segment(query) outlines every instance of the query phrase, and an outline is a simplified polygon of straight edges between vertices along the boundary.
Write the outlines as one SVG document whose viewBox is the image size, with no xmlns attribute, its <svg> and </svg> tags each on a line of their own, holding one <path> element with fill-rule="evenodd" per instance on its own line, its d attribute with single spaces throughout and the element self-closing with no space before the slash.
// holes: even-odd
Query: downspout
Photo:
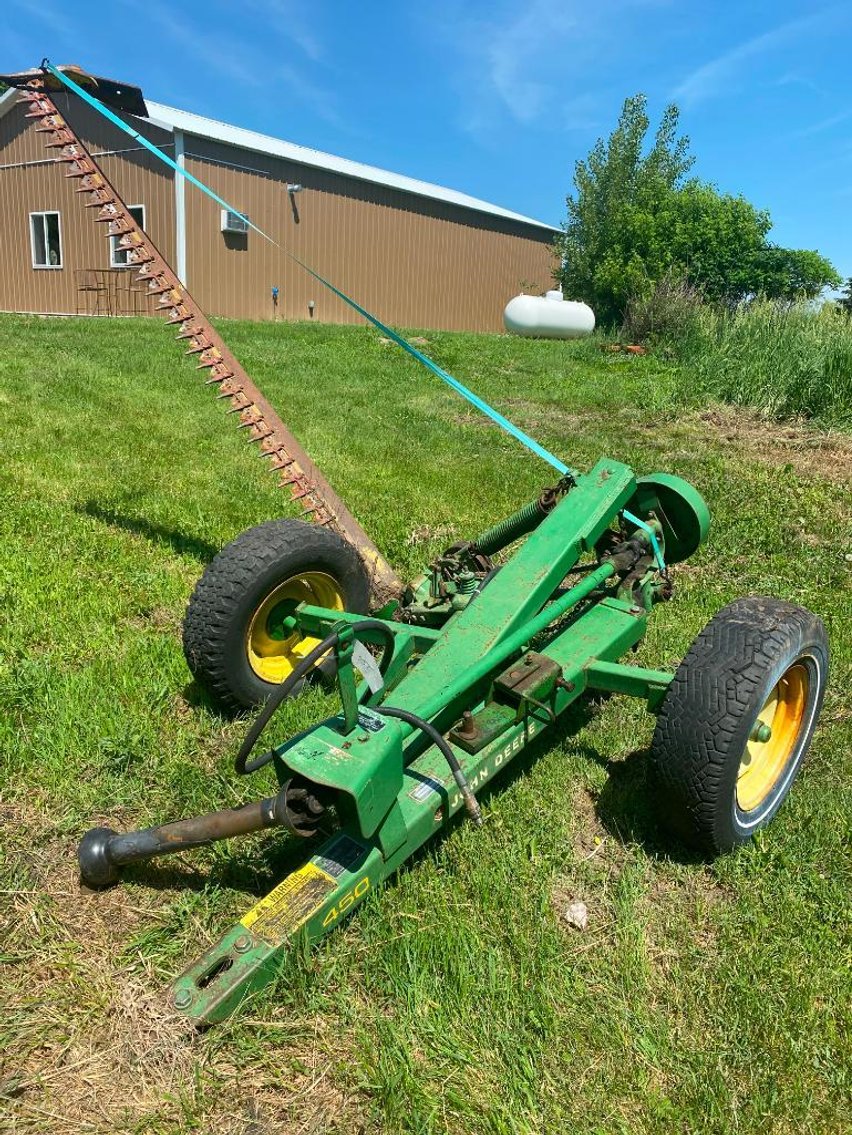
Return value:
<svg viewBox="0 0 852 1135">
<path fill-rule="evenodd" d="M 186 179 L 181 176 L 175 176 L 174 180 L 175 196 L 175 263 L 176 275 L 183 285 L 187 286 L 186 239 L 186 226 L 185 195 Z M 176 163 L 181 169 L 185 168 L 185 155 L 184 134 L 182 130 L 175 129 L 173 133 Z"/>
</svg>

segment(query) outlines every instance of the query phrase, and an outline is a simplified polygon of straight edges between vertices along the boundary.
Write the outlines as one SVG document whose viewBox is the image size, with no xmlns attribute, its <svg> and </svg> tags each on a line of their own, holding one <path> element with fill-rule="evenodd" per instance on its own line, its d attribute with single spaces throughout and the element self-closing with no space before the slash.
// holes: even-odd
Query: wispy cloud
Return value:
<svg viewBox="0 0 852 1135">
<path fill-rule="evenodd" d="M 521 126 L 532 126 L 550 116 L 568 129 L 588 127 L 598 121 L 598 97 L 580 76 L 584 66 L 579 61 L 588 54 L 590 42 L 595 38 L 594 20 L 568 0 L 532 0 L 524 5 L 502 0 L 491 7 L 487 18 L 471 18 L 467 6 L 457 0 L 447 0 L 433 19 L 445 44 L 462 63 L 456 78 L 464 97 L 461 127 L 478 137 L 494 136 L 506 119 Z M 636 0 L 619 0 L 624 5 Z"/>
<path fill-rule="evenodd" d="M 248 50 L 232 37 L 224 50 L 221 35 L 204 33 L 197 24 L 189 24 L 175 15 L 172 8 L 150 0 L 143 5 L 146 16 L 151 20 L 188 55 L 207 65 L 212 76 L 229 78 L 247 87 L 258 89 L 264 85 L 265 80 L 258 62 L 249 58 Z"/>
<path fill-rule="evenodd" d="M 534 0 L 521 9 L 515 19 L 491 27 L 483 43 L 489 81 L 498 97 L 515 120 L 527 124 L 538 118 L 552 96 L 555 87 L 537 77 L 544 56 L 558 50 L 558 45 L 576 26 L 577 20 L 566 8 L 564 0 Z"/>
<path fill-rule="evenodd" d="M 54 36 L 70 37 L 73 32 L 71 23 L 56 6 L 48 2 L 42 3 L 38 0 L 7 0 L 11 7 L 23 13 L 28 19 L 37 21 L 46 25 L 50 28 Z M 36 59 L 35 64 L 41 61 Z"/>
<path fill-rule="evenodd" d="M 762 58 L 787 47 L 798 44 L 803 36 L 833 26 L 836 17 L 845 9 L 833 6 L 785 23 L 741 43 L 699 67 L 684 79 L 674 90 L 673 97 L 682 105 L 691 106 L 736 87 L 739 80 L 747 70 L 747 66 Z"/>
<path fill-rule="evenodd" d="M 790 138 L 800 139 L 829 131 L 852 118 L 852 109 L 837 113 L 828 117 L 813 123 L 791 134 Z"/>
<path fill-rule="evenodd" d="M 280 38 L 293 44 L 312 62 L 318 62 L 324 57 L 324 49 L 319 39 L 304 17 L 305 6 L 297 0 L 243 0 L 242 9 L 254 12 L 257 18 L 256 28 L 266 38 L 272 30 Z M 316 26 L 316 4 L 311 4 L 308 9 L 312 15 L 312 24 Z M 230 2 L 227 6 L 232 9 Z"/>
<path fill-rule="evenodd" d="M 300 104 L 311 109 L 316 116 L 339 129 L 349 130 L 349 126 L 340 111 L 338 100 L 333 92 L 314 82 L 298 69 L 289 65 L 280 65 L 275 68 L 272 77 L 277 84 L 283 85 Z"/>
<path fill-rule="evenodd" d="M 259 24 L 248 19 L 245 24 L 252 27 L 252 41 L 241 39 L 238 33 L 230 35 L 224 51 L 220 34 L 204 33 L 196 23 L 191 25 L 159 0 L 145 0 L 144 13 L 186 53 L 209 69 L 212 74 L 232 80 L 251 90 L 269 89 L 287 93 L 283 103 L 295 101 L 311 110 L 312 114 L 338 128 L 346 130 L 347 126 L 334 91 L 324 86 L 291 61 L 305 55 L 315 71 L 321 62 L 322 48 L 319 41 L 304 24 L 295 5 L 288 0 L 243 0 L 244 10 L 255 13 L 261 20 L 262 36 L 256 36 Z M 233 9 L 229 3 L 222 11 L 223 20 Z M 127 7 L 135 0 L 118 0 Z"/>
</svg>

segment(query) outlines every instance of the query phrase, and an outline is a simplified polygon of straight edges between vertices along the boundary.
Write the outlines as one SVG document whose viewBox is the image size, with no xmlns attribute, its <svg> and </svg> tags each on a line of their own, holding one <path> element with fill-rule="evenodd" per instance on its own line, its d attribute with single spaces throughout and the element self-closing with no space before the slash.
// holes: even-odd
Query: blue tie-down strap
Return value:
<svg viewBox="0 0 852 1135">
<path fill-rule="evenodd" d="M 247 217 L 122 119 L 72 79 L 45 59 L 41 66 L 112 123 L 135 140 L 178 175 L 188 181 L 223 208 L 237 215 L 253 230 L 283 252 L 289 258 L 429 370 L 533 453 L 549 464 L 562 475 L 577 476 L 576 472 L 415 347 L 399 334 L 266 233 Z M 656 535 L 649 526 L 629 513 L 624 512 L 624 517 L 648 533 L 660 569 L 664 570 L 664 562 Z M 273 301 L 277 300 L 278 288 L 273 288 Z"/>
</svg>

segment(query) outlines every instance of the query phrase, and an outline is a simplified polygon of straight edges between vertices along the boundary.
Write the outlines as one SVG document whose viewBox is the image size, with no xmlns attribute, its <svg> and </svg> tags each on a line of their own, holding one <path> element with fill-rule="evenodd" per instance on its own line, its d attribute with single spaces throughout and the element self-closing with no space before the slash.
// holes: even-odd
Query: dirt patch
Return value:
<svg viewBox="0 0 852 1135">
<path fill-rule="evenodd" d="M 747 459 L 773 466 L 791 466 L 797 474 L 819 476 L 839 485 L 852 486 L 852 435 L 837 430 L 821 431 L 804 422 L 779 423 L 767 419 L 752 411 L 728 406 L 718 406 L 684 416 L 677 421 L 666 424 L 666 435 L 673 440 L 700 435 L 704 441 L 711 440 L 723 448 L 732 449 Z M 638 427 L 644 433 L 660 431 L 658 424 L 648 423 Z"/>
<path fill-rule="evenodd" d="M 173 632 L 180 628 L 182 620 L 181 614 L 165 606 L 157 606 L 136 615 L 129 620 L 131 626 L 137 629 L 150 629 L 167 632 Z"/>
<path fill-rule="evenodd" d="M 311 1037 L 303 1027 L 293 1043 L 286 1019 L 273 1011 L 258 1027 L 283 1038 L 273 1060 L 238 1064 L 233 1045 L 210 1034 L 200 1034 L 169 1008 L 164 987 L 169 976 L 154 972 L 126 943 L 152 926 L 174 895 L 159 890 L 140 901 L 138 891 L 121 887 L 95 894 L 81 890 L 76 872 L 75 841 L 56 831 L 47 816 L 30 807 L 0 805 L 3 845 L 0 914 L 3 943 L 3 1014 L 0 1020 L 0 1109 L 11 1129 L 77 1135 L 132 1130 L 199 1130 L 258 1135 L 283 1131 L 321 1132 L 359 1130 L 359 1105 L 336 1087 L 334 1052 L 340 1060 L 340 1044 L 317 1020 Z"/>
<path fill-rule="evenodd" d="M 657 419 L 637 420 L 636 407 L 625 407 L 617 416 L 627 421 L 618 424 L 619 434 L 664 437 L 674 450 L 680 443 L 684 456 L 691 456 L 696 439 L 716 444 L 721 450 L 732 450 L 738 456 L 775 467 L 790 465 L 799 475 L 818 476 L 843 487 L 852 487 L 852 434 L 837 430 L 822 431 L 806 421 L 776 422 L 744 408 L 720 405 L 702 411 L 685 413 L 662 423 Z M 555 428 L 567 433 L 582 433 L 592 426 L 599 429 L 612 428 L 612 416 L 598 411 L 579 412 L 564 410 L 558 406 L 517 398 L 504 398 L 501 404 L 507 416 L 532 433 L 540 427 Z M 496 428 L 496 423 L 475 411 L 464 410 L 452 415 L 452 420 L 463 425 Z"/>
<path fill-rule="evenodd" d="M 695 865 L 677 870 L 662 864 L 637 908 L 637 914 L 642 926 L 647 959 L 661 980 L 679 964 L 687 940 L 704 954 L 708 954 L 716 942 L 719 931 L 719 921 L 724 909 L 732 904 L 734 896 L 718 882 L 711 868 Z"/>
<path fill-rule="evenodd" d="M 611 898 L 612 889 L 631 857 L 630 849 L 606 830 L 598 815 L 595 794 L 585 788 L 579 788 L 574 795 L 571 806 L 573 831 L 571 869 L 556 880 L 551 893 L 551 902 L 559 923 L 567 928 L 566 911 L 572 902 L 581 901 L 588 907 L 589 931 L 595 932 L 595 939 L 599 941 L 599 933 L 615 926 L 615 918 Z"/>
<path fill-rule="evenodd" d="M 602 415 L 593 412 L 579 413 L 564 410 L 554 404 L 544 404 L 524 399 L 505 398 L 501 400 L 500 406 L 505 416 L 524 429 L 533 432 L 543 427 L 561 430 L 565 432 L 578 432 L 585 428 L 589 423 L 602 420 Z M 481 412 L 474 410 L 463 410 L 450 415 L 450 420 L 460 425 L 499 429 L 498 424 Z"/>
</svg>

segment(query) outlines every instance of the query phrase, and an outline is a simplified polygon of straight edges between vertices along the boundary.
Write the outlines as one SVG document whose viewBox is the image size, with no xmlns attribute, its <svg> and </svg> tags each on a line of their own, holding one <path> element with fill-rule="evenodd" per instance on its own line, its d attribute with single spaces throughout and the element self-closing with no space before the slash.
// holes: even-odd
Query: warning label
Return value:
<svg viewBox="0 0 852 1135">
<path fill-rule="evenodd" d="M 320 908 L 327 897 L 337 886 L 335 879 L 312 863 L 309 863 L 289 876 L 249 911 L 241 920 L 241 924 L 270 945 L 277 946 L 306 922 Z"/>
</svg>

